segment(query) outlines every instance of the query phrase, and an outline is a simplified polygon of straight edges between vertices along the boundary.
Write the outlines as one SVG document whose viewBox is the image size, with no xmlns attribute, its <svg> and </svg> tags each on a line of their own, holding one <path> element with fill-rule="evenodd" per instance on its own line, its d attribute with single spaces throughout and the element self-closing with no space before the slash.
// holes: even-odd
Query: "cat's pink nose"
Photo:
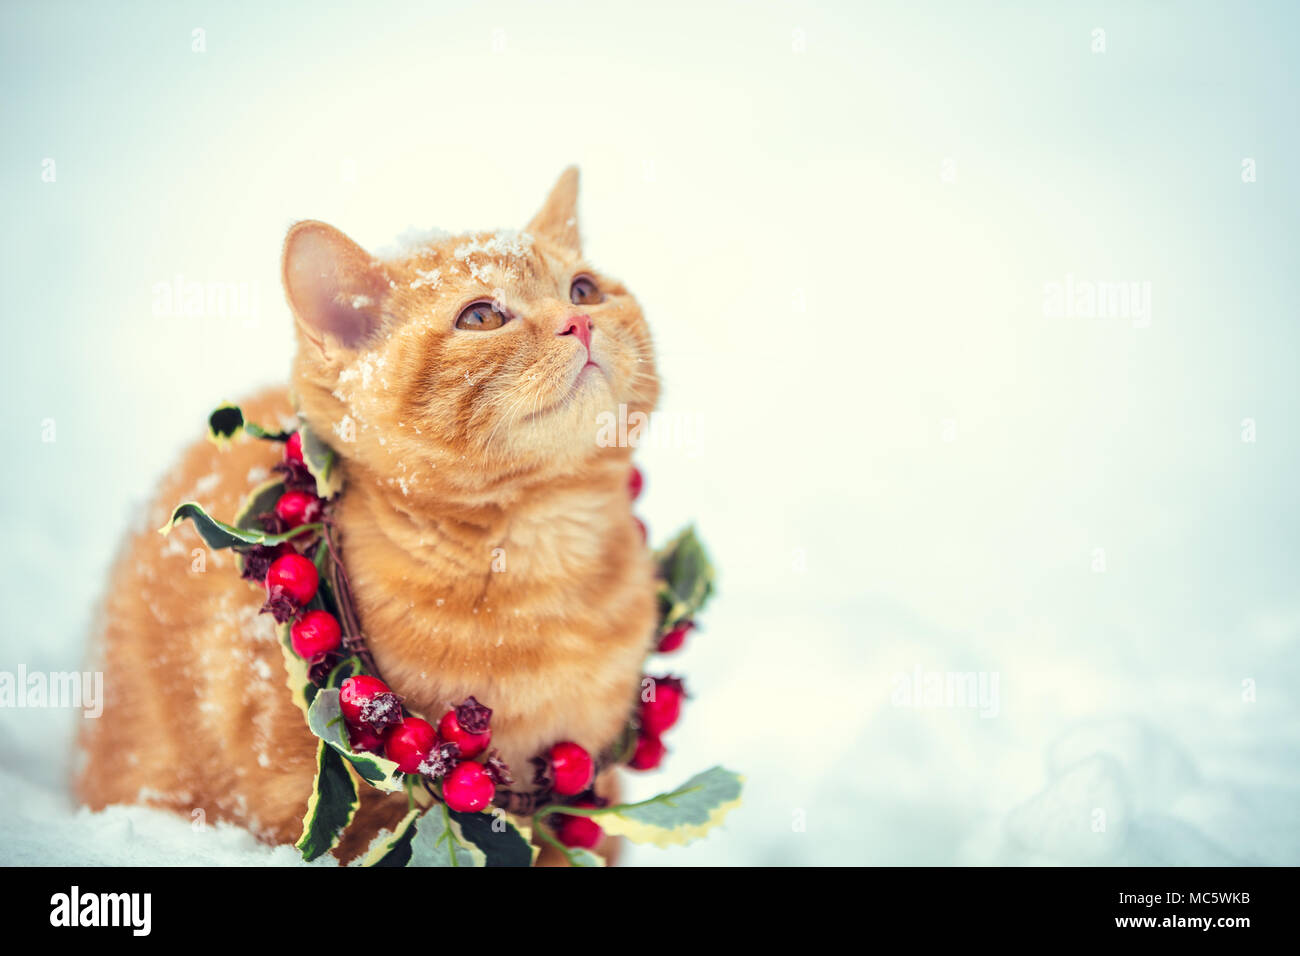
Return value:
<svg viewBox="0 0 1300 956">
<path fill-rule="evenodd" d="M 562 320 L 557 335 L 575 335 L 583 344 L 590 354 L 592 330 L 594 326 L 590 317 L 584 313 Z"/>
</svg>

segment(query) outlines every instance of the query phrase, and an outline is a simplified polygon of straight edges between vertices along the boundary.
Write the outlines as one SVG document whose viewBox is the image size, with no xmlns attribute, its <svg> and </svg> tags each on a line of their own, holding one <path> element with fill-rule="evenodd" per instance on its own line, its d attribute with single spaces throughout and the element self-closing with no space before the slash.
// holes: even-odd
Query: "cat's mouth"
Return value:
<svg viewBox="0 0 1300 956">
<path fill-rule="evenodd" d="M 564 410 L 571 406 L 579 396 L 595 378 L 605 378 L 605 372 L 601 365 L 593 359 L 589 357 L 586 363 L 579 369 L 566 393 L 561 399 L 533 412 L 526 417 L 525 421 L 530 422 L 542 417 L 548 416 Z"/>
</svg>

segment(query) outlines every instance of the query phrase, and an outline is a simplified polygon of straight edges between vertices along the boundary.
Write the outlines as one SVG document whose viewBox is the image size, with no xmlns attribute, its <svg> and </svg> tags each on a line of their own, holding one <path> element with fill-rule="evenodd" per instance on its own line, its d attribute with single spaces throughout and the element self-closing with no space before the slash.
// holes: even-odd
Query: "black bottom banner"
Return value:
<svg viewBox="0 0 1300 956">
<path fill-rule="evenodd" d="M 392 943 L 444 937 L 454 925 L 479 926 L 493 940 L 514 916 L 527 934 L 544 934 L 549 912 L 572 932 L 575 920 L 588 921 L 583 934 L 594 943 L 601 928 L 637 935 L 681 909 L 727 929 L 767 933 L 782 924 L 827 929 L 836 922 L 855 934 L 979 943 L 1108 938 L 1181 946 L 1196 938 L 1222 945 L 1281 934 L 1292 922 L 1295 875 L 1292 869 L 953 869 L 885 868 L 794 870 L 613 869 L 570 874 L 503 875 L 489 870 L 426 873 L 345 869 L 55 869 L 5 870 L 4 927 L 12 934 L 112 938 L 121 943 L 147 939 L 257 942 L 320 936 L 332 925 Z"/>
</svg>

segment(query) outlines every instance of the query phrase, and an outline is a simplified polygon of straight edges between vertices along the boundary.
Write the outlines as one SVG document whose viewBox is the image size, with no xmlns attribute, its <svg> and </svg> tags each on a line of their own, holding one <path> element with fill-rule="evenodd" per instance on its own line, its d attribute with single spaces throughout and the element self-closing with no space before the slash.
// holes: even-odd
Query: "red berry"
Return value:
<svg viewBox="0 0 1300 956">
<path fill-rule="evenodd" d="M 291 529 L 306 523 L 314 522 L 319 518 L 321 508 L 319 499 L 313 495 L 300 491 L 287 491 L 276 501 L 275 514 Z"/>
<path fill-rule="evenodd" d="M 644 481 L 642 474 L 634 465 L 631 469 L 629 476 L 628 488 L 631 499 L 635 501 L 643 491 Z"/>
<path fill-rule="evenodd" d="M 658 736 L 642 734 L 638 739 L 635 751 L 629 762 L 629 766 L 636 770 L 645 771 L 657 769 L 666 753 L 666 748 Z"/>
<path fill-rule="evenodd" d="M 449 710 L 442 718 L 438 726 L 438 732 L 442 740 L 458 744 L 460 751 L 460 757 L 466 759 L 474 757 L 486 749 L 491 739 L 491 731 L 477 734 L 470 733 L 463 729 L 457 718 L 455 710 Z"/>
<path fill-rule="evenodd" d="M 318 573 L 312 561 L 296 553 L 289 553 L 276 558 L 269 567 L 265 583 L 268 592 L 272 592 L 273 588 L 280 587 L 288 597 L 301 606 L 307 604 L 315 596 L 318 585 Z"/>
<path fill-rule="evenodd" d="M 648 541 L 648 531 L 644 522 L 639 518 L 634 516 L 633 520 L 634 520 L 639 530 L 643 543 Z"/>
<path fill-rule="evenodd" d="M 569 847 L 593 849 L 605 835 L 603 829 L 593 818 L 566 814 L 556 826 L 556 835 L 560 842 Z M 594 808 L 594 804 L 584 802 L 574 805 L 583 808 Z"/>
<path fill-rule="evenodd" d="M 302 449 L 302 437 L 301 432 L 295 431 L 288 439 L 285 445 L 284 456 L 286 460 L 301 462 L 304 461 Z"/>
<path fill-rule="evenodd" d="M 363 727 L 348 727 L 350 745 L 353 752 L 361 752 L 382 753 L 384 748 L 384 739 L 382 735 L 373 733 Z"/>
<path fill-rule="evenodd" d="M 488 807 L 495 795 L 495 785 L 482 764 L 474 762 L 467 762 L 457 765 L 443 780 L 443 798 L 449 808 L 461 812 L 476 812 Z"/>
<path fill-rule="evenodd" d="M 683 694 L 678 682 L 671 679 L 657 679 L 654 684 L 652 700 L 642 700 L 640 707 L 640 719 L 641 729 L 644 734 L 658 736 L 673 726 L 679 717 Z"/>
<path fill-rule="evenodd" d="M 420 765 L 438 743 L 437 735 L 432 725 L 420 718 L 409 717 L 388 731 L 384 738 L 384 753 L 387 758 L 397 763 L 398 769 L 405 773 L 417 773 Z"/>
<path fill-rule="evenodd" d="M 668 653 L 676 650 L 681 647 L 687 636 L 694 627 L 693 622 L 687 621 L 679 624 L 660 638 L 657 648 L 658 653 Z"/>
<path fill-rule="evenodd" d="M 340 686 L 340 706 L 346 722 L 349 726 L 368 729 L 373 733 L 380 733 L 387 728 L 401 723 L 400 702 L 396 696 L 383 681 L 373 676 L 361 674 L 346 678 Z"/>
<path fill-rule="evenodd" d="M 553 786 L 554 792 L 561 795 L 572 795 L 580 793 L 587 789 L 593 781 L 594 769 L 592 758 L 586 749 L 573 742 L 561 742 L 551 747 L 550 758 L 554 781 Z"/>
<path fill-rule="evenodd" d="M 294 651 L 302 658 L 309 659 L 338 648 L 341 642 L 341 630 L 337 619 L 325 610 L 314 610 L 306 613 L 292 625 L 290 636 Z"/>
</svg>

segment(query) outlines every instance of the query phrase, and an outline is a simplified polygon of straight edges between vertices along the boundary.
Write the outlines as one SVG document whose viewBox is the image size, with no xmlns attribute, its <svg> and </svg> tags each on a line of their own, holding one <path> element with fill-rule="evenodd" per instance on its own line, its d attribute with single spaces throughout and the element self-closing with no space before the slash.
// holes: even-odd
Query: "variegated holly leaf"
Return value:
<svg viewBox="0 0 1300 956">
<path fill-rule="evenodd" d="M 578 847 L 569 847 L 560 842 L 558 838 L 543 831 L 545 839 L 559 852 L 563 855 L 570 866 L 577 867 L 605 867 L 607 864 L 604 858 L 590 850 Z"/>
<path fill-rule="evenodd" d="M 310 723 L 310 708 L 320 690 L 310 678 L 310 662 L 300 657 L 293 648 L 291 636 L 292 621 L 287 621 L 276 627 L 285 666 L 286 678 L 285 686 L 289 689 L 293 701 Z M 322 539 L 317 545 L 314 563 L 317 568 L 319 583 L 316 594 L 303 610 L 326 610 L 337 618 L 339 613 L 328 575 L 329 559 L 328 544 Z M 378 759 L 371 755 L 354 755 L 350 751 L 342 755 L 350 760 L 355 756 L 368 762 Z M 379 788 L 389 790 L 396 788 L 385 785 Z M 339 670 L 338 674 L 347 676 L 344 670 Z"/>
<path fill-rule="evenodd" d="M 292 647 L 291 636 L 292 622 L 287 621 L 276 626 L 285 665 L 286 679 L 285 684 L 291 694 L 294 703 L 306 717 L 309 711 L 310 705 L 318 690 L 309 678 L 309 663 L 298 656 Z"/>
<path fill-rule="evenodd" d="M 639 736 L 636 724 L 632 721 L 628 721 L 606 751 L 608 762 L 612 764 L 621 764 L 627 762 L 633 754 L 636 748 Z"/>
<path fill-rule="evenodd" d="M 232 403 L 224 403 L 210 414 L 208 422 L 208 438 L 224 449 L 242 431 L 254 437 L 276 441 L 286 441 L 291 433 L 282 431 L 272 432 L 255 423 L 246 421 L 240 407 Z"/>
<path fill-rule="evenodd" d="M 714 569 L 692 526 L 685 529 L 655 554 L 658 581 L 658 596 L 660 617 L 659 634 L 665 634 L 680 623 L 694 618 L 706 603 L 713 590 Z"/>
<path fill-rule="evenodd" d="M 603 867 L 607 865 L 604 858 L 590 850 L 583 848 L 569 848 L 565 847 L 563 851 L 570 865 L 576 867 Z"/>
<path fill-rule="evenodd" d="M 633 804 L 622 804 L 596 809 L 575 811 L 580 815 L 595 817 L 607 833 L 626 837 L 634 842 L 649 843 L 662 847 L 686 843 L 703 836 L 741 802 L 742 777 L 718 766 L 697 775 L 673 791 Z"/>
<path fill-rule="evenodd" d="M 340 618 L 338 602 L 333 586 L 334 576 L 332 572 L 333 566 L 328 543 L 323 536 L 317 544 L 313 560 L 318 576 L 318 587 L 316 595 L 305 610 L 326 610 L 336 618 Z"/>
<path fill-rule="evenodd" d="M 176 506 L 168 522 L 158 531 L 165 536 L 179 523 L 187 519 L 192 520 L 201 537 L 208 546 L 217 549 L 222 549 L 251 544 L 274 545 L 320 529 L 322 525 L 318 523 L 304 524 L 280 534 L 272 534 L 258 528 L 241 528 L 212 518 L 197 502 L 186 502 Z"/>
<path fill-rule="evenodd" d="M 426 811 L 422 808 L 414 808 L 408 812 L 392 831 L 382 833 L 371 842 L 360 864 L 364 867 L 405 867 L 411 856 L 411 842 L 415 835 L 415 822 Z"/>
<path fill-rule="evenodd" d="M 527 825 L 498 808 L 493 808 L 489 812 L 465 813 L 450 811 L 452 819 L 458 824 L 465 838 L 484 854 L 487 866 L 531 866 L 540 850 L 531 843 L 531 830 Z"/>
<path fill-rule="evenodd" d="M 244 499 L 232 522 L 235 527 L 244 530 L 255 531 L 262 530 L 258 520 L 259 516 L 273 511 L 275 505 L 286 489 L 284 482 L 281 478 L 271 478 L 256 486 Z"/>
<path fill-rule="evenodd" d="M 476 845 L 467 839 L 460 826 L 444 805 L 438 804 L 429 809 L 414 824 L 416 831 L 410 842 L 410 857 L 406 865 L 410 867 L 437 867 L 486 866 L 486 856 Z"/>
<path fill-rule="evenodd" d="M 338 754 L 322 740 L 317 748 L 317 772 L 304 817 L 302 833 L 296 845 L 305 860 L 311 861 L 328 852 L 337 845 L 343 831 L 351 822 L 359 804 L 356 788 L 348 769 Z"/>
<path fill-rule="evenodd" d="M 316 482 L 316 493 L 320 498 L 329 499 L 338 493 L 342 488 L 342 470 L 339 466 L 339 459 L 335 451 L 309 428 L 304 421 L 299 428 L 304 463 Z"/>
<path fill-rule="evenodd" d="M 243 429 L 244 421 L 242 411 L 239 406 L 229 403 L 223 403 L 210 414 L 208 422 L 208 438 L 220 447 L 225 447 Z"/>
<path fill-rule="evenodd" d="M 275 505 L 286 489 L 284 483 L 281 479 L 270 479 L 257 486 L 244 500 L 232 523 L 234 527 L 245 530 L 262 530 L 257 516 L 273 511 Z M 244 554 L 236 552 L 236 567 L 242 577 L 244 570 Z M 258 582 L 250 582 L 256 586 Z"/>
<path fill-rule="evenodd" d="M 403 789 L 403 779 L 398 773 L 396 763 L 376 754 L 352 751 L 339 700 L 339 689 L 331 687 L 318 689 L 307 710 L 308 726 L 313 732 L 351 764 L 361 778 L 371 785 L 385 792 L 395 792 Z"/>
</svg>

